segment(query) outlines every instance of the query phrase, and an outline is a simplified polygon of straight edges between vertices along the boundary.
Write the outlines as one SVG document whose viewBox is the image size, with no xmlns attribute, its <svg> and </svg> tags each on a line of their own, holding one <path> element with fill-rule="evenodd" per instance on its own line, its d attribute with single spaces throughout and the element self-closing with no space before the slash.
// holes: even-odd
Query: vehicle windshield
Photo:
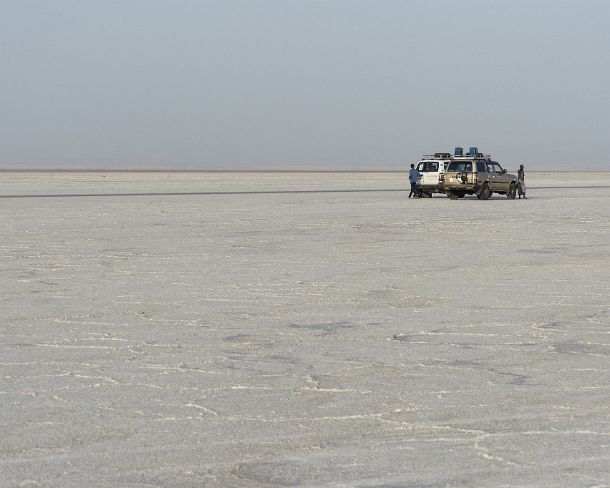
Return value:
<svg viewBox="0 0 610 488">
<path fill-rule="evenodd" d="M 472 172 L 472 162 L 468 161 L 454 161 L 449 164 L 448 171 L 453 172 Z"/>
<path fill-rule="evenodd" d="M 417 167 L 418 172 L 438 172 L 439 165 L 438 162 L 420 162 Z"/>
</svg>

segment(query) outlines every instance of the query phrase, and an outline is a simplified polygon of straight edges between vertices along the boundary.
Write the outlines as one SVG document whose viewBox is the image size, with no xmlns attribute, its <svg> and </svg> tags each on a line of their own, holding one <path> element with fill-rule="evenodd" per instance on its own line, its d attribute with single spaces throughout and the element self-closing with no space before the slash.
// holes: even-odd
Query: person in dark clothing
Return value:
<svg viewBox="0 0 610 488">
<path fill-rule="evenodd" d="M 524 166 L 525 165 L 521 164 L 517 174 L 518 184 L 518 195 L 519 199 L 520 199 L 522 195 L 525 200 L 526 198 L 526 186 L 524 180 L 525 177 Z"/>
<path fill-rule="evenodd" d="M 416 187 L 417 180 L 419 175 L 418 171 L 414 168 L 414 164 L 411 164 L 411 168 L 409 172 L 409 179 L 411 187 L 410 192 L 408 198 L 415 197 L 419 196 L 418 195 Z"/>
</svg>

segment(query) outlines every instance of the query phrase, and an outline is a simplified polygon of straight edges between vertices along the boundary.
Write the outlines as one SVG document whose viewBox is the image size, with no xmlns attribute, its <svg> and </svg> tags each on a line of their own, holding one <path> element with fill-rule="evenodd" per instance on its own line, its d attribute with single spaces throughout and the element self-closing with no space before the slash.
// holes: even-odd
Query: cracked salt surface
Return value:
<svg viewBox="0 0 610 488">
<path fill-rule="evenodd" d="M 389 173 L 167 173 L 1 173 L 0 198 L 3 226 L 0 248 L 0 486 L 103 487 L 426 487 L 513 486 L 602 487 L 610 484 L 610 173 L 598 173 L 591 181 L 597 189 L 569 188 L 569 176 L 528 173 L 528 201 L 435 198 L 409 201 L 405 192 L 388 190 L 406 188 L 406 175 Z"/>
</svg>

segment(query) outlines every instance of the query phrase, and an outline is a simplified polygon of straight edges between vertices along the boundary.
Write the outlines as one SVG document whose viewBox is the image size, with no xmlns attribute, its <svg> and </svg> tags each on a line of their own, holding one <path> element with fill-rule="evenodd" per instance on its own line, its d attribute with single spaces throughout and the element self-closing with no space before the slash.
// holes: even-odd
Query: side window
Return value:
<svg viewBox="0 0 610 488">
<path fill-rule="evenodd" d="M 499 173 L 503 173 L 503 170 L 499 163 L 495 163 L 496 169 L 497 172 Z"/>
<path fill-rule="evenodd" d="M 472 162 L 466 162 L 460 161 L 458 162 L 452 162 L 449 164 L 448 171 L 463 172 L 468 172 L 472 171 Z"/>
<path fill-rule="evenodd" d="M 417 169 L 420 172 L 437 172 L 438 170 L 438 163 L 436 162 L 422 162 L 418 164 Z"/>
<path fill-rule="evenodd" d="M 477 161 L 476 166 L 477 164 L 477 171 L 478 173 L 482 173 L 487 172 L 487 168 L 485 162 L 481 161 Z"/>
<path fill-rule="evenodd" d="M 455 165 L 455 167 L 452 166 L 451 170 L 459 172 L 471 172 L 472 170 L 472 163 L 470 162 L 460 162 Z"/>
</svg>

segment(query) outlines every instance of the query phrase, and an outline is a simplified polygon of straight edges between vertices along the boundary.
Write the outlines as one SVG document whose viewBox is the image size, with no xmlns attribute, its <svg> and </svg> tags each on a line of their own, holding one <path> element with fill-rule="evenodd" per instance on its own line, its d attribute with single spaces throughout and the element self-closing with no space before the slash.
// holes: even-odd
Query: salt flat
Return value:
<svg viewBox="0 0 610 488">
<path fill-rule="evenodd" d="M 528 173 L 528 200 L 510 201 L 495 194 L 491 200 L 406 199 L 406 173 L 23 173 L 0 173 L 0 474 L 2 487 L 409 487 L 610 487 L 610 172 L 579 178 L 569 173 Z"/>
</svg>

